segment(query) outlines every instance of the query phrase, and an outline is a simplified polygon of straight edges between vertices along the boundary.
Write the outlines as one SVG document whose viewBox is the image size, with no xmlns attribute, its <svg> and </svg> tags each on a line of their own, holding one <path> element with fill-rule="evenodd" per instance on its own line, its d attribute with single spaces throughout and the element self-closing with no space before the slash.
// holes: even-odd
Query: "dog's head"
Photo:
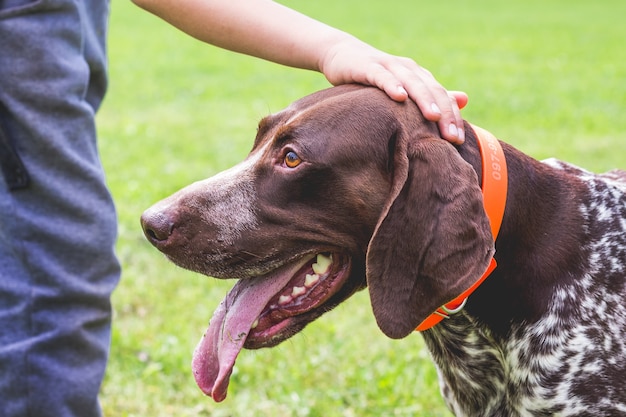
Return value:
<svg viewBox="0 0 626 417">
<path fill-rule="evenodd" d="M 391 338 L 406 337 L 433 311 L 468 288 L 485 270 L 493 251 L 493 240 L 484 210 L 476 173 L 452 145 L 440 138 L 435 124 L 426 121 L 413 103 L 395 103 L 375 87 L 344 86 L 324 90 L 299 100 L 286 109 L 261 120 L 252 151 L 242 163 L 207 180 L 190 185 L 144 212 L 141 223 L 149 240 L 177 265 L 214 277 L 240 279 L 215 312 L 208 330 L 195 352 L 194 369 L 199 386 L 218 401 L 225 397 L 229 376 L 240 348 L 271 347 L 286 339 L 360 289 L 369 287 L 372 307 L 380 329 Z"/>
</svg>

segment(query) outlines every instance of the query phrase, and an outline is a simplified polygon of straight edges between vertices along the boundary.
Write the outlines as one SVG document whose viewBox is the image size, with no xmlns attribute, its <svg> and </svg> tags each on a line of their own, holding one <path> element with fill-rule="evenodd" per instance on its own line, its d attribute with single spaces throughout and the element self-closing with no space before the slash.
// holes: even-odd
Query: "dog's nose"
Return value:
<svg viewBox="0 0 626 417">
<path fill-rule="evenodd" d="M 145 235 L 150 242 L 154 244 L 165 242 L 171 235 L 174 225 L 170 218 L 162 212 L 157 212 L 149 209 L 143 213 L 141 217 L 141 225 Z"/>
</svg>

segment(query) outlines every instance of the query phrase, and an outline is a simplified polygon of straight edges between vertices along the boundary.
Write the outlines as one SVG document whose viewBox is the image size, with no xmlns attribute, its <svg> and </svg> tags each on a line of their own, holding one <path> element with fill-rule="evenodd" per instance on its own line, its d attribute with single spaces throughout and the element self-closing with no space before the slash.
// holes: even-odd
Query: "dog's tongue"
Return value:
<svg viewBox="0 0 626 417">
<path fill-rule="evenodd" d="M 229 380 L 237 357 L 244 344 L 251 327 L 273 296 L 279 292 L 286 286 L 293 276 L 310 258 L 306 258 L 297 263 L 284 267 L 266 276 L 239 280 L 220 304 L 214 313 L 208 329 L 196 348 L 193 356 L 192 369 L 197 383 L 201 390 L 218 402 L 223 401 L 226 397 Z"/>
</svg>

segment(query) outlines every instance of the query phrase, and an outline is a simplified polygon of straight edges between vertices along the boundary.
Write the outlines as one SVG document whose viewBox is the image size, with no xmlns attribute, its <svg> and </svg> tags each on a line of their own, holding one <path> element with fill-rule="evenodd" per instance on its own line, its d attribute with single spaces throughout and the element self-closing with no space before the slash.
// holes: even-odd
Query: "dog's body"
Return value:
<svg viewBox="0 0 626 417">
<path fill-rule="evenodd" d="M 425 121 L 413 103 L 394 103 L 376 89 L 348 85 L 318 92 L 263 120 L 252 151 L 246 161 L 213 178 L 188 187 L 145 212 L 141 220 L 148 239 L 178 265 L 218 278 L 242 278 L 217 310 L 194 358 L 194 372 L 201 388 L 218 400 L 224 399 L 230 373 L 239 349 L 272 346 L 300 331 L 306 325 L 362 288 L 369 287 L 374 314 L 381 330 L 393 339 L 407 336 L 438 307 L 457 296 L 477 280 L 494 255 L 498 265 L 459 313 L 422 333 L 438 369 L 444 398 L 454 414 L 477 416 L 626 415 L 626 171 L 596 175 L 557 161 L 538 162 L 503 143 L 509 174 L 508 197 L 500 234 L 494 244 L 480 193 L 481 161 L 471 127 L 465 144 L 456 148 L 440 139 L 435 125 Z"/>
<path fill-rule="evenodd" d="M 510 271 L 501 263 L 483 292 L 476 293 L 472 303 L 485 303 L 480 307 L 469 306 L 466 311 L 423 334 L 438 368 L 442 384 L 442 391 L 448 405 L 457 415 L 532 416 L 626 416 L 626 314 L 625 302 L 626 292 L 626 184 L 624 172 L 598 176 L 552 159 L 545 163 L 556 170 L 559 182 L 555 187 L 568 190 L 571 206 L 578 220 L 575 224 L 560 210 L 550 213 L 551 223 L 565 220 L 559 227 L 562 233 L 572 233 L 570 243 L 580 245 L 563 251 L 564 238 L 555 238 L 554 230 L 536 235 L 537 248 L 528 248 L 529 253 L 497 245 L 496 259 L 501 251 L 521 258 L 513 259 L 519 266 Z M 520 281 L 518 298 L 498 289 L 497 280 L 510 281 L 516 274 Z M 541 239 L 556 247 L 556 252 L 539 249 Z M 479 312 L 472 314 L 473 309 L 491 309 L 492 318 L 486 318 Z M 536 196 L 540 199 L 550 198 L 550 194 Z"/>
</svg>

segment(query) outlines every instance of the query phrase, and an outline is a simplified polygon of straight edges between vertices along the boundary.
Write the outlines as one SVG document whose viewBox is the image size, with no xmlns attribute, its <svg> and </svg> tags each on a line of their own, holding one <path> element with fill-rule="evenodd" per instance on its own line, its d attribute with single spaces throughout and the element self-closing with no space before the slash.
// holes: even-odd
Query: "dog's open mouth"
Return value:
<svg viewBox="0 0 626 417">
<path fill-rule="evenodd" d="M 201 390 L 216 401 L 222 401 L 226 396 L 229 380 L 238 354 L 243 347 L 251 349 L 274 346 L 296 333 L 306 324 L 323 312 L 325 303 L 343 287 L 350 273 L 350 259 L 344 255 L 326 252 L 303 258 L 296 262 L 282 267 L 264 276 L 239 280 L 219 306 L 212 317 L 209 328 L 195 350 L 192 367 L 196 381 Z"/>
</svg>

